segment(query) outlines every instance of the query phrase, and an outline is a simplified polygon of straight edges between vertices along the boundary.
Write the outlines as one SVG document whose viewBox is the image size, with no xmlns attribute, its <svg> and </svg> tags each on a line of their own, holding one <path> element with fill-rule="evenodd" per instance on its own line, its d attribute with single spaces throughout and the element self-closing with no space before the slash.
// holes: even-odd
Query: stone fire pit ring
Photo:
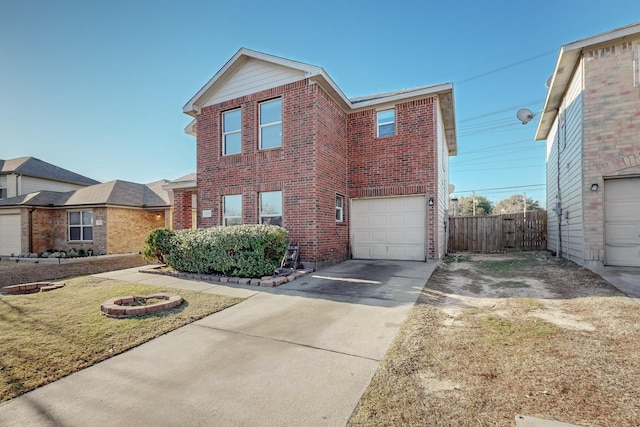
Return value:
<svg viewBox="0 0 640 427">
<path fill-rule="evenodd" d="M 171 309 L 180 305 L 183 301 L 182 297 L 176 294 L 160 293 L 148 295 L 139 295 L 121 296 L 110 299 L 104 302 L 101 306 L 101 312 L 108 317 L 119 318 L 123 318 L 140 316 L 152 314 Z M 157 302 L 147 304 L 147 300 L 160 300 Z"/>
</svg>

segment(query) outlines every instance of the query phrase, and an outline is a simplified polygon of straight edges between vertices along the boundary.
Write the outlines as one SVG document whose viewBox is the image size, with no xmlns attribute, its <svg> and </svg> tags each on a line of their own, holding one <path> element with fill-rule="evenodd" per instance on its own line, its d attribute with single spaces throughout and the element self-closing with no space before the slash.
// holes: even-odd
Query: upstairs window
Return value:
<svg viewBox="0 0 640 427">
<path fill-rule="evenodd" d="M 69 225 L 69 241 L 93 241 L 93 215 L 92 211 L 72 211 L 68 213 Z"/>
<path fill-rule="evenodd" d="M 227 196 L 223 196 L 223 225 L 225 226 L 242 225 L 242 195 L 229 195 Z"/>
<path fill-rule="evenodd" d="M 380 137 L 391 136 L 395 134 L 395 112 L 394 108 L 389 110 L 379 111 L 377 113 L 377 136 Z"/>
<path fill-rule="evenodd" d="M 4 199 L 8 197 L 7 188 L 7 177 L 5 176 L 0 176 L 0 199 Z"/>
<path fill-rule="evenodd" d="M 260 223 L 267 225 L 275 225 L 282 226 L 282 191 L 276 191 L 274 192 L 266 192 L 260 193 Z"/>
<path fill-rule="evenodd" d="M 222 154 L 227 155 L 236 154 L 241 152 L 241 109 L 229 111 L 223 113 L 223 135 Z"/>
<path fill-rule="evenodd" d="M 336 222 L 343 222 L 344 220 L 344 197 L 340 195 L 336 195 L 336 205 L 335 216 Z"/>
<path fill-rule="evenodd" d="M 259 129 L 260 149 L 265 149 L 279 147 L 282 145 L 282 104 L 281 99 L 270 100 L 259 104 Z"/>
</svg>

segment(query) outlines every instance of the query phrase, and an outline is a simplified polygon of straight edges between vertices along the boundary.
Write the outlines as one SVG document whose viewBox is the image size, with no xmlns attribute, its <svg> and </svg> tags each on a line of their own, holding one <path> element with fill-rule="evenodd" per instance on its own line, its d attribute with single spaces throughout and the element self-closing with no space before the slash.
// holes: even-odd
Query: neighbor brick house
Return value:
<svg viewBox="0 0 640 427">
<path fill-rule="evenodd" d="M 535 140 L 547 140 L 547 205 L 549 209 L 548 228 L 548 248 L 584 266 L 614 265 L 619 266 L 640 266 L 640 22 L 628 26 L 571 43 L 561 47 L 554 73 L 550 79 L 548 95 L 540 118 Z"/>
<path fill-rule="evenodd" d="M 242 48 L 182 109 L 194 119 L 185 130 L 197 139 L 197 227 L 224 225 L 265 223 L 281 225 L 288 230 L 292 241 L 300 244 L 302 262 L 319 267 L 351 258 L 421 260 L 438 259 L 445 254 L 448 189 L 448 157 L 457 153 L 452 83 L 348 99 L 322 68 Z M 173 228 L 188 228 L 192 187 L 172 190 L 176 201 Z"/>
<path fill-rule="evenodd" d="M 27 253 L 40 253 L 54 249 L 67 251 L 74 250 L 92 251 L 94 255 L 132 253 L 139 253 L 143 248 L 144 241 L 150 230 L 161 227 L 170 227 L 170 193 L 162 187 L 170 183 L 164 179 L 147 185 L 117 180 L 98 184 L 67 192 L 51 191 L 39 191 L 0 200 L 0 216 L 12 216 L 16 218 L 15 229 L 17 239 L 0 244 L 0 255 L 15 255 Z"/>
<path fill-rule="evenodd" d="M 38 191 L 47 191 L 68 192 L 100 183 L 97 181 L 33 157 L 22 157 L 4 160 L 0 159 L 0 201 Z M 0 255 L 4 255 L 21 252 L 21 218 L 20 209 L 0 209 Z"/>
</svg>

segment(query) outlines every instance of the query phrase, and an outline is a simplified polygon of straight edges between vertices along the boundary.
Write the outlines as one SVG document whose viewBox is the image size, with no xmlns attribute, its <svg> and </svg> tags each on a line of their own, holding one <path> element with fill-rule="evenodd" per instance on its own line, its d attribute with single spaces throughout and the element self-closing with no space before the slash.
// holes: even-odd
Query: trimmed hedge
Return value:
<svg viewBox="0 0 640 427">
<path fill-rule="evenodd" d="M 259 277 L 273 274 L 274 270 L 280 263 L 288 245 L 288 232 L 279 226 L 263 225 L 241 225 L 229 227 L 216 227 L 194 230 L 174 230 L 161 229 L 152 231 L 145 242 L 145 254 L 160 254 L 166 264 L 179 271 L 206 274 L 222 274 L 227 276 L 250 277 Z"/>
</svg>

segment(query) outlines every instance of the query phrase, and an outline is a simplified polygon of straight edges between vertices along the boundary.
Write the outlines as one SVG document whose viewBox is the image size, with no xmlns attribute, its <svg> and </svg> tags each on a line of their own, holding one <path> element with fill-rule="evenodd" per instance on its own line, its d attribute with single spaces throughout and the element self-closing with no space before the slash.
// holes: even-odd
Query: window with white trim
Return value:
<svg viewBox="0 0 640 427">
<path fill-rule="evenodd" d="M 273 192 L 264 192 L 260 193 L 260 222 L 261 224 L 282 226 L 282 191 L 275 191 Z"/>
<path fill-rule="evenodd" d="M 259 104 L 259 149 L 265 149 L 279 147 L 282 145 L 282 103 L 280 98 L 263 102 Z"/>
<path fill-rule="evenodd" d="M 391 136 L 395 134 L 395 109 L 377 111 L 377 137 Z"/>
<path fill-rule="evenodd" d="M 336 205 L 335 216 L 336 222 L 343 222 L 344 220 L 344 196 L 336 194 Z"/>
<path fill-rule="evenodd" d="M 222 154 L 227 155 L 236 154 L 241 152 L 241 146 L 242 142 L 241 135 L 241 109 L 231 110 L 233 111 L 222 112 Z"/>
<path fill-rule="evenodd" d="M 5 176 L 0 176 L 0 199 L 2 199 L 7 198 L 8 194 L 7 183 L 7 177 Z"/>
<path fill-rule="evenodd" d="M 93 213 L 90 209 L 85 211 L 72 211 L 68 212 L 69 235 L 69 241 L 93 241 Z"/>
<path fill-rule="evenodd" d="M 228 195 L 223 197 L 223 225 L 225 226 L 242 225 L 242 195 Z"/>
</svg>

